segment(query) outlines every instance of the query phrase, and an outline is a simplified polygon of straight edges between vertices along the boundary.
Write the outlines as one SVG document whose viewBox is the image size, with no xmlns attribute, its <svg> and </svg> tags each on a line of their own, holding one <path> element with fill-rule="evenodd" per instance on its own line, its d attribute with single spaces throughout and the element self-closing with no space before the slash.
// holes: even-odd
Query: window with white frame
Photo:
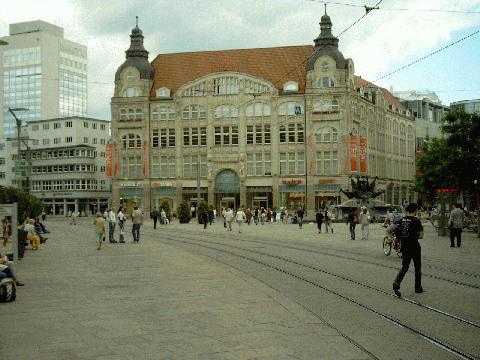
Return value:
<svg viewBox="0 0 480 360">
<path fill-rule="evenodd" d="M 218 105 L 214 110 L 214 119 L 231 118 L 238 118 L 238 108 L 233 105 L 229 104 Z"/>
<path fill-rule="evenodd" d="M 339 111 L 339 104 L 337 100 L 315 100 L 313 103 L 312 113 L 338 113 Z"/>
<path fill-rule="evenodd" d="M 140 136 L 141 135 L 131 134 L 127 134 L 129 135 L 124 135 L 122 138 L 122 147 L 123 149 L 132 148 L 141 148 L 142 146 L 142 140 Z"/>
<path fill-rule="evenodd" d="M 338 174 L 338 151 L 317 151 L 316 158 L 316 175 L 333 175 Z"/>
<path fill-rule="evenodd" d="M 271 109 L 270 105 L 260 102 L 256 102 L 251 104 L 250 104 L 246 107 L 245 112 L 245 116 L 248 117 L 267 117 L 271 116 Z"/>
<path fill-rule="evenodd" d="M 237 77 L 227 76 L 223 76 L 225 77 L 218 77 L 214 79 L 213 80 L 214 95 L 221 95 L 238 94 L 239 90 L 239 82 Z"/>
<path fill-rule="evenodd" d="M 284 102 L 279 105 L 278 112 L 279 116 L 286 116 L 290 117 L 295 116 L 302 116 L 303 113 L 304 115 L 304 109 L 303 104 L 302 104 L 298 102 Z"/>
<path fill-rule="evenodd" d="M 176 176 L 176 170 L 175 172 L 176 164 L 176 160 L 175 156 L 160 156 L 160 172 L 159 177 L 162 178 L 175 178 Z"/>
<path fill-rule="evenodd" d="M 271 176 L 271 153 L 264 153 L 258 152 L 260 153 L 251 153 L 247 154 L 246 161 L 246 170 L 247 176 Z"/>
<path fill-rule="evenodd" d="M 317 143 L 337 143 L 338 141 L 338 130 L 334 127 L 323 127 L 316 130 L 315 134 Z"/>
<path fill-rule="evenodd" d="M 61 128 L 61 123 L 59 122 L 55 122 L 54 125 L 54 129 L 58 129 Z"/>
<path fill-rule="evenodd" d="M 230 126 L 224 126 L 220 127 L 220 126 L 214 128 L 214 141 L 215 145 L 238 145 L 238 125 L 232 125 Z"/>
<path fill-rule="evenodd" d="M 279 152 L 279 163 L 280 175 L 303 175 L 305 171 L 305 163 L 304 152 Z"/>
<path fill-rule="evenodd" d="M 189 105 L 184 108 L 182 114 L 182 119 L 185 120 L 189 120 L 206 119 L 206 108 L 200 105 Z"/>
<path fill-rule="evenodd" d="M 61 142 L 61 138 L 54 138 L 54 144 L 60 144 Z"/>
<path fill-rule="evenodd" d="M 298 82 L 294 81 L 289 81 L 285 83 L 284 83 L 283 87 L 283 91 L 286 92 L 298 92 L 299 89 Z"/>
<path fill-rule="evenodd" d="M 304 127 L 302 123 L 290 123 L 288 124 L 281 124 L 279 127 L 279 143 L 300 143 L 304 142 Z"/>
<path fill-rule="evenodd" d="M 198 161 L 200 161 L 200 167 L 199 169 L 200 173 L 200 177 L 205 178 L 207 177 L 207 155 L 184 155 L 183 158 L 183 178 L 195 178 L 197 175 L 197 171 Z"/>
<path fill-rule="evenodd" d="M 333 87 L 334 85 L 334 80 L 329 77 L 322 77 L 318 82 L 318 87 L 323 88 Z"/>
<path fill-rule="evenodd" d="M 202 146 L 206 146 L 207 144 L 207 128 L 205 127 L 202 127 L 198 128 L 184 128 L 183 131 L 183 142 L 184 146 L 198 146 L 198 145 Z"/>
<path fill-rule="evenodd" d="M 159 120 L 175 120 L 175 112 L 174 108 L 166 106 L 162 106 L 158 107 L 154 107 L 152 110 L 152 120 L 156 121 Z"/>
<path fill-rule="evenodd" d="M 270 124 L 257 124 L 255 125 L 248 125 L 246 128 L 246 144 L 271 144 L 271 131 Z"/>
</svg>

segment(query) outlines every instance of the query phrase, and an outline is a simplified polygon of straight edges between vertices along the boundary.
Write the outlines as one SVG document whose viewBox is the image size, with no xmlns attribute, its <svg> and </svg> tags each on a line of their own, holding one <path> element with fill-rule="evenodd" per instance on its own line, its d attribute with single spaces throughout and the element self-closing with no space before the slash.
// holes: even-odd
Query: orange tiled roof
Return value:
<svg viewBox="0 0 480 360">
<path fill-rule="evenodd" d="M 161 87 L 167 87 L 174 93 L 181 86 L 200 77 L 216 72 L 231 71 L 240 72 L 263 78 L 271 82 L 281 91 L 285 82 L 293 80 L 299 82 L 299 92 L 304 94 L 306 82 L 306 66 L 307 60 L 314 50 L 313 45 L 304 45 L 300 46 L 291 46 L 267 48 L 240 49 L 230 50 L 191 52 L 162 54 L 157 55 L 152 64 L 155 70 L 154 81 L 150 95 L 151 99 L 155 99 L 155 90 Z M 380 88 L 387 102 L 403 109 L 401 104 L 389 91 L 359 77 L 355 76 L 355 88 L 367 86 Z"/>
<path fill-rule="evenodd" d="M 380 89 L 382 92 L 387 104 L 391 104 L 395 105 L 395 107 L 405 110 L 403 105 L 401 103 L 391 92 L 384 88 L 378 86 L 358 76 L 354 76 L 355 85 L 354 83 L 355 88 L 366 87 L 374 87 Z"/>
<path fill-rule="evenodd" d="M 282 89 L 285 82 L 291 80 L 299 82 L 299 92 L 305 92 L 306 70 L 306 64 L 308 57 L 312 54 L 314 47 L 310 45 L 292 46 L 268 48 L 241 49 L 233 50 L 211 51 L 160 54 L 152 61 L 155 71 L 154 82 L 151 93 L 151 99 L 155 98 L 155 90 L 164 86 L 175 92 L 179 87 L 202 76 L 217 72 L 232 71 L 245 73 L 263 78 L 273 83 L 278 89 Z"/>
</svg>

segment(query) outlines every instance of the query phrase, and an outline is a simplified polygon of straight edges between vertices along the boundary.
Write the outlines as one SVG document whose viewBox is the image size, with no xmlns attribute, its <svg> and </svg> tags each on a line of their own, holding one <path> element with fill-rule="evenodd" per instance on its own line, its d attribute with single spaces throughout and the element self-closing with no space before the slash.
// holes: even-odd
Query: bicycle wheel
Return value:
<svg viewBox="0 0 480 360">
<path fill-rule="evenodd" d="M 390 240 L 388 236 L 385 236 L 383 242 L 383 250 L 385 255 L 388 256 L 391 252 L 392 245 Z"/>
</svg>

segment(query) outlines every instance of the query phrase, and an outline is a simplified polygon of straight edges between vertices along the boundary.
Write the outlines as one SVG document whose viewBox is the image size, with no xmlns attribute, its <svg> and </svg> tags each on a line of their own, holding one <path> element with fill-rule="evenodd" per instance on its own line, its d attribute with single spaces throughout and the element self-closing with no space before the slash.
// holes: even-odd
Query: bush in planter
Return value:
<svg viewBox="0 0 480 360">
<path fill-rule="evenodd" d="M 185 202 L 185 201 L 181 203 L 177 210 L 177 216 L 179 220 L 179 222 L 184 224 L 189 223 L 190 219 L 191 219 L 190 208 L 187 202 Z"/>
<path fill-rule="evenodd" d="M 197 216 L 198 222 L 199 224 L 203 224 L 201 214 L 205 211 L 206 211 L 208 215 L 208 212 L 209 208 L 207 203 L 206 203 L 202 201 L 202 202 L 199 203 L 196 210 L 197 210 Z M 207 218 L 208 220 L 208 217 Z"/>
<path fill-rule="evenodd" d="M 21 224 L 28 218 L 34 218 L 40 215 L 43 209 L 42 201 L 37 198 L 36 197 L 16 188 L 10 187 L 6 187 L 0 186 L 0 204 L 9 204 L 18 203 L 18 223 Z"/>
</svg>

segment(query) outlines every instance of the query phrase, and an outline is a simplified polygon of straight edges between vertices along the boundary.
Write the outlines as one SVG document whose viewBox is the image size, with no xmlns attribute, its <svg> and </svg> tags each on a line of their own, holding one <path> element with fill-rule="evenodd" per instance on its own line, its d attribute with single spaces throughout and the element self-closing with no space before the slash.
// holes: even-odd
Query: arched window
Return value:
<svg viewBox="0 0 480 360">
<path fill-rule="evenodd" d="M 295 102 L 285 102 L 281 104 L 280 103 L 278 110 L 278 114 L 282 116 L 302 116 L 304 113 L 303 106 L 301 103 Z"/>
<path fill-rule="evenodd" d="M 284 83 L 283 87 L 283 91 L 288 92 L 297 92 L 299 89 L 298 82 L 294 81 L 289 81 L 285 83 Z"/>
<path fill-rule="evenodd" d="M 127 88 L 124 92 L 124 97 L 134 97 L 139 95 L 138 92 L 139 91 L 135 88 Z"/>
<path fill-rule="evenodd" d="M 182 119 L 185 120 L 189 120 L 206 119 L 206 108 L 200 105 L 189 105 L 184 108 L 182 114 Z"/>
<path fill-rule="evenodd" d="M 312 112 L 315 113 L 338 113 L 339 111 L 339 105 L 337 100 L 316 100 L 315 102 L 314 100 Z"/>
<path fill-rule="evenodd" d="M 258 102 L 250 104 L 246 108 L 245 113 L 246 117 L 255 117 L 270 116 L 271 114 L 271 109 L 269 105 L 264 103 Z"/>
<path fill-rule="evenodd" d="M 128 117 L 127 114 L 127 110 L 125 109 L 121 109 L 120 112 L 120 121 L 126 121 Z"/>
<path fill-rule="evenodd" d="M 317 130 L 315 134 L 316 136 L 316 142 L 319 143 L 337 143 L 338 141 L 338 130 L 334 127 L 322 127 Z"/>
<path fill-rule="evenodd" d="M 122 147 L 123 149 L 132 148 L 141 148 L 142 146 L 142 141 L 140 136 L 135 134 L 127 134 L 129 135 L 124 135 L 122 138 Z"/>
<path fill-rule="evenodd" d="M 152 111 L 152 120 L 175 120 L 175 111 L 172 107 L 162 106 L 160 107 L 154 107 Z"/>
<path fill-rule="evenodd" d="M 329 77 L 323 77 L 319 80 L 318 84 L 318 88 L 319 87 L 323 88 L 334 87 L 334 80 Z"/>
<path fill-rule="evenodd" d="M 214 117 L 215 119 L 226 118 L 237 118 L 238 116 L 238 108 L 233 105 L 229 104 L 223 104 L 225 105 L 220 105 L 215 108 L 214 113 Z"/>
</svg>

